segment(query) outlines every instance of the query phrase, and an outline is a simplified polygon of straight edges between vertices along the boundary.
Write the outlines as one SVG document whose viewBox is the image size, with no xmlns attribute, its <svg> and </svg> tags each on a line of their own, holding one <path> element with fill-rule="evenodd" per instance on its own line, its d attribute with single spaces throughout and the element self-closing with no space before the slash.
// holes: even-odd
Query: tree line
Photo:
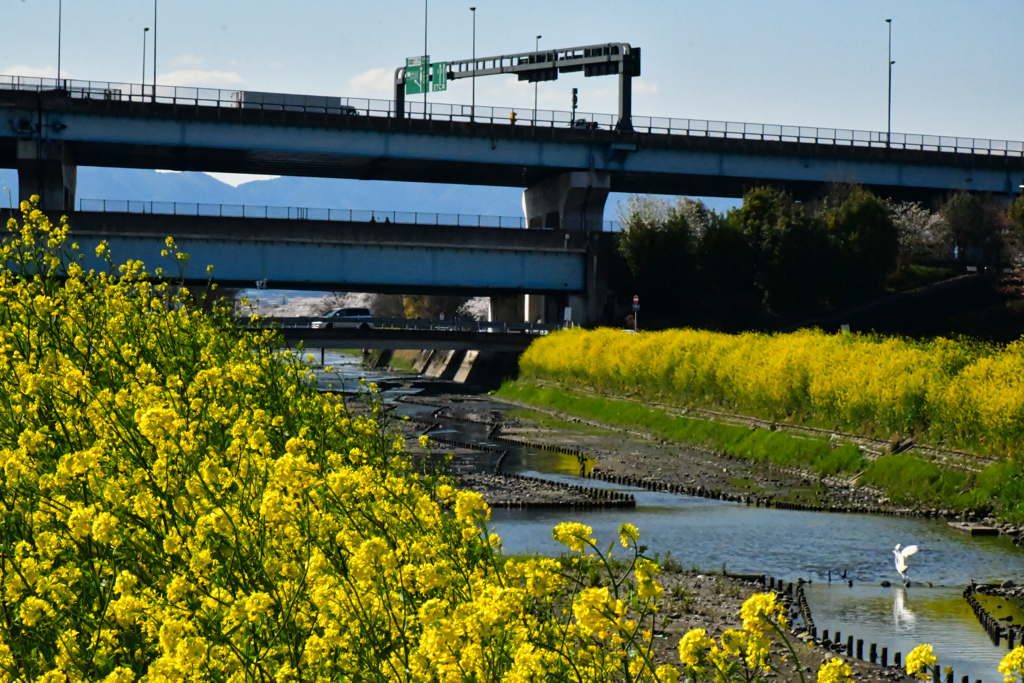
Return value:
<svg viewBox="0 0 1024 683">
<path fill-rule="evenodd" d="M 770 187 L 753 188 L 744 196 L 742 205 L 723 214 L 685 196 L 670 202 L 651 196 L 633 195 L 619 212 L 623 224 L 612 268 L 612 286 L 621 296 L 639 294 L 648 326 L 688 325 L 724 329 L 748 329 L 861 303 L 883 294 L 903 277 L 923 266 L 945 266 L 947 273 L 965 272 L 969 265 L 998 274 L 1004 265 L 1020 267 L 1024 232 L 1024 196 L 1009 204 L 963 192 L 953 194 L 933 208 L 917 202 L 894 202 L 879 197 L 861 186 L 834 186 L 824 198 L 801 203 L 784 191 Z"/>
</svg>

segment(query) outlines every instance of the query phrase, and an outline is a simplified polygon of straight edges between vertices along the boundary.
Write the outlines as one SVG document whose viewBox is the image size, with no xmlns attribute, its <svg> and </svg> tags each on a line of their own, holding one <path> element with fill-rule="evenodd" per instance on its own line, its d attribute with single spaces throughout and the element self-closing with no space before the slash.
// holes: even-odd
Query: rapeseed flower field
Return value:
<svg viewBox="0 0 1024 683">
<path fill-rule="evenodd" d="M 0 260 L 0 681 L 155 683 L 194 681 L 552 681 L 657 680 L 649 653 L 658 592 L 656 565 L 640 556 L 635 529 L 622 531 L 633 561 L 601 585 L 583 588 L 574 564 L 545 559 L 506 561 L 487 525 L 489 510 L 478 494 L 457 490 L 445 478 L 418 474 L 401 438 L 372 396 L 359 411 L 317 391 L 310 369 L 281 349 L 271 333 L 239 332 L 225 309 L 203 312 L 189 293 L 157 270 L 148 276 L 142 263 L 129 263 L 101 272 L 85 272 L 65 223 L 55 225 L 26 201 L 21 224 L 11 219 Z M 573 562 L 592 564 L 595 550 L 570 529 L 556 532 L 582 549 Z M 187 259 L 169 238 L 165 252 L 170 272 Z M 103 244 L 96 253 L 112 258 Z"/>
<path fill-rule="evenodd" d="M 744 333 L 736 335 L 689 329 L 628 335 L 614 329 L 574 330 L 555 333 L 533 343 L 521 358 L 519 367 L 525 376 L 592 388 L 602 393 L 628 395 L 683 405 L 716 406 L 778 420 L 804 421 L 878 436 L 909 435 L 930 444 L 967 448 L 984 453 L 1017 455 L 1024 444 L 1024 341 L 998 346 L 963 339 L 920 341 L 863 334 L 827 334 L 814 329 L 785 334 Z"/>
<path fill-rule="evenodd" d="M 583 524 L 564 522 L 551 531 L 570 553 L 561 559 L 509 559 L 487 527 L 489 509 L 477 493 L 459 491 L 443 476 L 421 474 L 368 386 L 358 412 L 334 396 L 320 395 L 310 369 L 280 348 L 271 332 L 239 332 L 225 309 L 203 312 L 191 294 L 157 269 L 150 276 L 138 261 L 115 267 L 104 244 L 96 252 L 107 257 L 107 272 L 85 272 L 65 222 L 55 226 L 30 202 L 24 202 L 22 224 L 12 219 L 0 251 L 0 669 L 0 683 L 132 683 L 346 681 L 596 682 L 762 681 L 778 670 L 770 655 L 770 637 L 783 641 L 793 662 L 784 610 L 774 594 L 754 594 L 740 610 L 744 629 L 725 631 L 718 644 L 699 630 L 685 635 L 679 646 L 679 666 L 655 663 L 652 645 L 662 597 L 658 565 L 643 556 L 639 529 L 624 523 L 618 533 L 626 558 L 614 561 Z M 849 670 L 832 663 L 818 675 L 821 683 L 841 683 Z M 165 256 L 174 265 L 188 260 L 168 238 Z M 1020 669 L 1018 652 L 1004 667 L 1009 681 Z"/>
</svg>

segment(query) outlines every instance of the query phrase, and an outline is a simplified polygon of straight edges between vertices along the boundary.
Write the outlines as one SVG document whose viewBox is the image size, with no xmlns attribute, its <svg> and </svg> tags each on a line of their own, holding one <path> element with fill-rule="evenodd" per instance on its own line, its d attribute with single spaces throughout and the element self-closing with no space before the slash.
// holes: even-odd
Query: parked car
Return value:
<svg viewBox="0 0 1024 683">
<path fill-rule="evenodd" d="M 591 121 L 586 120 L 588 119 L 575 119 L 572 124 L 572 127 L 576 129 L 585 129 L 587 130 L 596 129 L 599 127 L 597 122 Z"/>
<path fill-rule="evenodd" d="M 366 330 L 371 328 L 373 318 L 368 308 L 338 308 L 311 322 L 311 329 L 353 329 Z"/>
</svg>

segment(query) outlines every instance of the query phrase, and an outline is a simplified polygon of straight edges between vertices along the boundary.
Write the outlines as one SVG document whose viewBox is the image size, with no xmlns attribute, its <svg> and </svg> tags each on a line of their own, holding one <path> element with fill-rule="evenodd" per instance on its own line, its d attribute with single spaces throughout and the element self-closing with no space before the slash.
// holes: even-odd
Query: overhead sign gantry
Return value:
<svg viewBox="0 0 1024 683">
<path fill-rule="evenodd" d="M 502 74 L 516 74 L 520 81 L 534 82 L 556 80 L 559 74 L 582 71 L 586 77 L 612 75 L 619 75 L 618 130 L 631 130 L 631 79 L 641 74 L 641 49 L 625 43 L 609 43 L 598 45 L 540 51 L 456 61 L 431 65 L 441 68 L 438 77 L 452 80 Z M 426 89 L 427 70 L 417 62 L 414 67 L 399 67 L 395 73 L 395 116 L 400 119 L 406 116 L 405 107 L 406 79 L 417 79 L 416 93 Z M 416 74 L 412 73 L 411 68 L 418 70 Z M 429 57 L 424 62 L 429 63 Z"/>
</svg>

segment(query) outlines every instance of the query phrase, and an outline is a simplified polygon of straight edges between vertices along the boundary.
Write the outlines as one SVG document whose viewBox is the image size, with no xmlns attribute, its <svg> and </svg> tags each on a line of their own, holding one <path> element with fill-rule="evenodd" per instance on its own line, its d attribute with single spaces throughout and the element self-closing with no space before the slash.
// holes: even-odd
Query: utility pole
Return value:
<svg viewBox="0 0 1024 683">
<path fill-rule="evenodd" d="M 424 81 L 424 119 L 427 119 L 427 98 L 430 85 L 430 67 L 429 60 L 426 59 L 428 52 L 427 32 L 428 28 L 428 0 L 424 0 L 424 48 L 423 53 L 426 63 L 424 67 L 425 71 L 423 72 L 425 76 Z"/>
<path fill-rule="evenodd" d="M 473 70 L 473 75 L 471 80 L 472 86 L 471 115 L 471 122 L 475 120 L 475 72 L 476 68 L 475 51 L 475 16 L 476 7 L 470 7 L 472 14 L 472 48 Z"/>
<path fill-rule="evenodd" d="M 892 18 L 885 20 L 888 25 L 888 102 L 887 125 L 887 132 L 886 145 L 889 149 L 891 141 L 891 115 L 892 93 L 892 67 L 895 62 L 892 59 L 891 49 L 892 41 Z"/>
<path fill-rule="evenodd" d="M 154 0 L 154 24 L 153 28 L 154 36 L 154 49 L 153 70 L 152 101 L 156 103 L 156 88 L 157 86 L 156 82 L 157 62 L 157 8 L 158 0 Z"/>
<path fill-rule="evenodd" d="M 59 0 L 58 5 L 58 48 L 57 71 L 58 88 L 60 84 L 61 70 L 61 53 L 62 31 L 62 0 Z"/>
<path fill-rule="evenodd" d="M 142 96 L 144 101 L 145 82 L 146 66 L 146 51 L 147 35 L 149 31 L 149 27 L 144 27 L 143 40 L 142 65 Z"/>
<path fill-rule="evenodd" d="M 533 126 L 537 126 L 538 94 L 538 81 L 535 81 L 535 98 L 533 116 Z M 543 37 L 540 35 L 536 36 L 535 52 L 539 52 L 539 40 Z"/>
</svg>

